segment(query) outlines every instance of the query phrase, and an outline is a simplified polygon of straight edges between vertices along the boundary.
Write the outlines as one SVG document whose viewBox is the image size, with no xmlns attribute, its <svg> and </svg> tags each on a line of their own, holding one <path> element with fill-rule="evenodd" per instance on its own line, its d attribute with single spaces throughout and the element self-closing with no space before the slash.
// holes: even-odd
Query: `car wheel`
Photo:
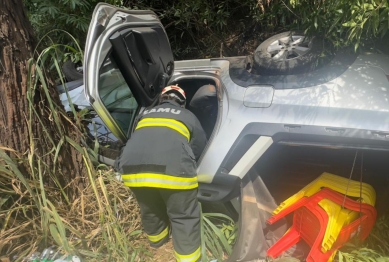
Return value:
<svg viewBox="0 0 389 262">
<path fill-rule="evenodd" d="M 78 71 L 77 69 L 77 65 L 71 61 L 69 60 L 63 64 L 63 65 L 62 69 L 66 79 L 67 79 L 68 82 L 78 80 L 83 78 L 83 73 Z"/>
<path fill-rule="evenodd" d="M 317 64 L 317 59 L 322 50 L 322 46 L 318 37 L 306 37 L 303 32 L 291 31 L 287 31 L 276 35 L 266 40 L 258 46 L 254 54 L 254 66 L 259 74 L 275 75 L 294 74 L 299 74 L 308 72 L 314 70 Z"/>
</svg>

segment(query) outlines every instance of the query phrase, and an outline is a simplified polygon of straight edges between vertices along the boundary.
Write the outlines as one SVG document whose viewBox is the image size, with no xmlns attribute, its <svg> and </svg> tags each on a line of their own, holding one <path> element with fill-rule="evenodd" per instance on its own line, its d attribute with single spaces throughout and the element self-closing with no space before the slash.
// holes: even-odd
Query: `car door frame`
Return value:
<svg viewBox="0 0 389 262">
<path fill-rule="evenodd" d="M 143 27 L 160 26 L 166 34 L 163 26 L 155 13 L 151 11 L 143 10 L 125 10 L 106 4 L 99 3 L 96 7 L 91 22 L 86 45 L 86 54 L 84 60 L 85 71 L 84 75 L 85 95 L 97 113 L 106 125 L 119 140 L 125 143 L 129 136 L 132 124 L 131 122 L 128 134 L 125 134 L 119 125 L 110 113 L 101 99 L 99 94 L 99 90 L 98 86 L 100 74 L 100 70 L 103 64 L 112 51 L 113 45 L 109 40 L 115 33 L 127 28 L 138 27 Z M 137 92 L 143 94 L 142 97 L 136 99 L 138 106 L 138 114 L 142 107 L 147 107 L 154 104 L 159 95 L 148 97 L 144 90 L 137 90 Z M 148 16 L 151 22 L 128 22 L 119 21 L 127 19 L 122 15 L 127 13 L 131 15 Z M 98 29 L 99 21 L 99 16 L 104 7 L 112 8 L 111 12 L 106 18 L 106 23 L 107 29 Z M 132 93 L 135 93 L 130 84 L 128 78 L 126 78 L 127 73 L 124 68 L 118 65 L 121 73 Z M 99 30 L 96 36 L 92 34 Z"/>
</svg>

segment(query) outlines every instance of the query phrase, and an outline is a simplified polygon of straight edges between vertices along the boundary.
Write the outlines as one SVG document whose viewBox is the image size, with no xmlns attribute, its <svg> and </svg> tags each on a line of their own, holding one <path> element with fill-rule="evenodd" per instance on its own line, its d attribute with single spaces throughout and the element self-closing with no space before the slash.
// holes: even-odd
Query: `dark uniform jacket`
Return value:
<svg viewBox="0 0 389 262">
<path fill-rule="evenodd" d="M 123 149 L 121 154 L 116 161 L 116 169 L 121 173 L 124 184 L 131 187 L 151 187 L 173 189 L 192 189 L 197 187 L 196 161 L 200 156 L 206 144 L 206 136 L 198 119 L 188 110 L 181 107 L 173 101 L 166 101 L 155 107 L 144 111 L 138 122 L 134 132 Z"/>
</svg>

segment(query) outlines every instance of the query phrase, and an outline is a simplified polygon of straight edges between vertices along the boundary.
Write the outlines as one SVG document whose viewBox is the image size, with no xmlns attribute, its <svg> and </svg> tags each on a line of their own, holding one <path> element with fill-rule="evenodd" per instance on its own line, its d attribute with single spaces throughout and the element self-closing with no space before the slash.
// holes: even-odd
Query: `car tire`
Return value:
<svg viewBox="0 0 389 262">
<path fill-rule="evenodd" d="M 78 80 L 83 78 L 83 73 L 79 72 L 77 69 L 77 65 L 71 61 L 69 60 L 64 63 L 62 68 L 64 75 L 68 82 Z"/>
<path fill-rule="evenodd" d="M 288 31 L 273 36 L 261 43 L 257 48 L 254 54 L 254 67 L 259 74 L 268 75 L 278 75 L 299 74 L 309 72 L 315 69 L 317 65 L 318 58 L 322 51 L 322 45 L 320 39 L 317 37 L 306 37 L 303 32 L 295 31 Z"/>
</svg>

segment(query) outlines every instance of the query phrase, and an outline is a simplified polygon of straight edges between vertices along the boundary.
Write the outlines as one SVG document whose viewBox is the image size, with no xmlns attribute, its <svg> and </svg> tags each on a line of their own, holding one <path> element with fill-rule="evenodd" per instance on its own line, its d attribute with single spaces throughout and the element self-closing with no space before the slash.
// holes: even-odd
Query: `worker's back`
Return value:
<svg viewBox="0 0 389 262">
<path fill-rule="evenodd" d="M 205 145 L 206 141 L 205 135 L 197 118 L 188 110 L 180 107 L 173 101 L 166 101 L 161 104 L 151 109 L 145 111 L 139 121 L 131 137 L 123 150 L 118 162 L 118 170 L 123 174 L 162 174 L 177 177 L 192 177 L 196 176 L 196 161 L 199 157 Z M 152 184 L 143 184 L 143 186 L 152 186 Z M 171 184 L 164 188 L 172 188 Z M 135 186 L 132 183 L 127 186 Z M 187 185 L 182 188 L 176 189 L 185 189 Z"/>
<path fill-rule="evenodd" d="M 143 227 L 147 235 L 151 246 L 157 249 L 169 240 L 169 225 L 171 226 L 176 260 L 180 262 L 196 262 L 201 260 L 200 221 L 200 208 L 197 198 L 197 185 L 196 162 L 205 146 L 206 142 L 205 134 L 198 119 L 189 110 L 185 109 L 186 97 L 184 90 L 177 86 L 168 86 L 162 90 L 159 105 L 151 109 L 145 110 L 136 124 L 135 130 L 124 148 L 115 165 L 117 170 L 122 174 L 122 179 L 125 185 L 130 187 L 136 197 L 140 207 Z"/>
</svg>

